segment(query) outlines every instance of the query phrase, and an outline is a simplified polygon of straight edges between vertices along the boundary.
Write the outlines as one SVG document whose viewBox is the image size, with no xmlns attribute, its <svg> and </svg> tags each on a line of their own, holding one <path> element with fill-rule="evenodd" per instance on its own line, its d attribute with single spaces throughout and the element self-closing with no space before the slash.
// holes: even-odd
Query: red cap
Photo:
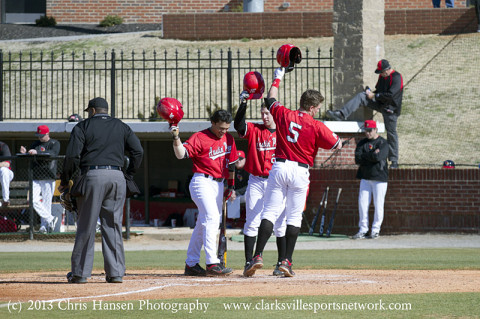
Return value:
<svg viewBox="0 0 480 319">
<path fill-rule="evenodd" d="M 243 151 L 239 150 L 238 150 L 237 154 L 239 158 L 245 158 L 245 153 Z"/>
<path fill-rule="evenodd" d="M 45 125 L 41 125 L 37 127 L 37 130 L 35 135 L 37 136 L 41 136 L 45 135 L 49 133 L 49 129 L 48 126 Z"/>
<path fill-rule="evenodd" d="M 377 128 L 376 122 L 373 120 L 366 120 L 364 123 L 364 127 L 365 129 L 370 128 Z"/>
</svg>

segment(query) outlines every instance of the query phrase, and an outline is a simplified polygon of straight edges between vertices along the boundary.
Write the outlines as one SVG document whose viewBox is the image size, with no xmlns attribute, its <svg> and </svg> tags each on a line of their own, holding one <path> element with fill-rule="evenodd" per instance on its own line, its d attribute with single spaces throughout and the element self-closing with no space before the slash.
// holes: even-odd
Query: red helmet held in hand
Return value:
<svg viewBox="0 0 480 319">
<path fill-rule="evenodd" d="M 257 99 L 262 97 L 264 92 L 265 87 L 265 83 L 263 78 L 261 74 L 256 71 L 252 71 L 245 74 L 243 81 L 243 90 L 248 92 L 250 95 L 249 99 Z"/>
<path fill-rule="evenodd" d="M 180 102 L 173 98 L 165 97 L 160 100 L 157 106 L 157 111 L 160 116 L 167 121 L 172 125 L 177 125 L 184 116 L 183 108 Z"/>
<path fill-rule="evenodd" d="M 300 49 L 290 44 L 285 44 L 280 47 L 277 52 L 277 61 L 280 65 L 281 66 L 286 68 L 286 72 L 293 70 L 294 64 L 298 64 L 301 62 L 302 58 Z"/>
</svg>

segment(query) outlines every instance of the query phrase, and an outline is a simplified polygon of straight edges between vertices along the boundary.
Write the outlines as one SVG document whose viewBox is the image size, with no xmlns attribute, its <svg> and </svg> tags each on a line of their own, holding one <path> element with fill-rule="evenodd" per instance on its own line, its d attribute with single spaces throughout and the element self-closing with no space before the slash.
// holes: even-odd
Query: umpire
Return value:
<svg viewBox="0 0 480 319">
<path fill-rule="evenodd" d="M 81 168 L 81 176 L 76 180 L 71 192 L 76 198 L 78 209 L 77 231 L 71 259 L 71 272 L 67 275 L 68 283 L 86 283 L 91 274 L 93 265 L 96 224 L 99 217 L 101 222 L 102 248 L 106 281 L 110 283 L 122 283 L 125 272 L 125 260 L 122 233 L 122 225 L 123 209 L 126 196 L 126 178 L 132 181 L 134 172 L 140 165 L 143 155 L 143 150 L 140 142 L 129 126 L 118 119 L 113 118 L 108 115 L 108 104 L 105 99 L 98 97 L 89 101 L 88 106 L 85 110 L 88 114 L 88 119 L 80 122 L 73 128 L 67 148 L 64 163 L 64 168 L 58 190 L 63 193 L 68 187 L 68 183 L 77 168 Z M 122 172 L 125 150 L 128 154 L 130 161 L 125 173 Z"/>
</svg>

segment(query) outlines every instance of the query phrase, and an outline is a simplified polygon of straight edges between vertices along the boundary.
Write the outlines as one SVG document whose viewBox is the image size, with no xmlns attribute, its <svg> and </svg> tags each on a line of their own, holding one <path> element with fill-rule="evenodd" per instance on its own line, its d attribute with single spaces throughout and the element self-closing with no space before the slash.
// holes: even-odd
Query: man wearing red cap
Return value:
<svg viewBox="0 0 480 319">
<path fill-rule="evenodd" d="M 41 233 L 53 232 L 58 218 L 51 215 L 51 208 L 57 170 L 57 161 L 48 159 L 35 159 L 32 166 L 33 172 L 33 207 L 37 213 L 41 218 L 41 225 L 39 231 Z M 37 127 L 36 135 L 39 141 L 33 142 L 28 151 L 24 146 L 20 146 L 20 153 L 34 155 L 38 155 L 54 157 L 58 156 L 60 149 L 60 144 L 57 140 L 50 138 L 48 125 L 41 125 Z"/>
<path fill-rule="evenodd" d="M 376 122 L 372 120 L 367 120 L 364 124 L 364 129 L 366 138 L 361 140 L 357 145 L 355 152 L 355 161 L 359 166 L 356 177 L 361 180 L 358 200 L 359 206 L 359 232 L 352 237 L 352 239 L 361 239 L 366 238 L 369 228 L 369 224 L 368 211 L 372 196 L 375 208 L 374 217 L 369 238 L 374 239 L 379 237 L 380 230 L 384 215 L 384 201 L 387 189 L 388 173 L 387 163 L 388 149 L 388 144 L 386 140 L 378 134 Z"/>
<path fill-rule="evenodd" d="M 379 75 L 377 83 L 373 92 L 367 87 L 365 91 L 358 94 L 344 105 L 341 109 L 332 111 L 327 109 L 327 116 L 331 119 L 339 121 L 345 120 L 361 106 L 365 106 L 382 113 L 387 134 L 387 139 L 389 146 L 389 153 L 388 157 L 391 162 L 390 168 L 398 168 L 398 161 L 399 155 L 397 127 L 397 120 L 400 115 L 403 95 L 403 79 L 400 73 L 392 69 L 388 61 L 382 58 L 377 64 L 377 69 L 374 71 Z"/>
<path fill-rule="evenodd" d="M 238 156 L 238 160 L 235 164 L 235 188 L 230 198 L 227 202 L 227 209 L 228 217 L 233 219 L 240 218 L 240 204 L 245 202 L 245 195 L 249 178 L 249 174 L 244 168 L 246 161 L 245 153 L 240 150 L 237 152 Z"/>
</svg>

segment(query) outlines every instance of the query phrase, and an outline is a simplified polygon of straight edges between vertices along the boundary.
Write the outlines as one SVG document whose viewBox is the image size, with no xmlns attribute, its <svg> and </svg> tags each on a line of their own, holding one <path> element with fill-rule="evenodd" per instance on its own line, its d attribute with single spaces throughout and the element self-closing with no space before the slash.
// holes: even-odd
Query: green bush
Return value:
<svg viewBox="0 0 480 319">
<path fill-rule="evenodd" d="M 123 23 L 123 18 L 117 15 L 108 15 L 100 22 L 100 26 L 103 27 L 110 27 L 115 25 L 119 25 Z"/>
<path fill-rule="evenodd" d="M 54 17 L 49 17 L 45 15 L 46 16 L 41 16 L 40 18 L 35 20 L 37 26 L 44 27 L 46 27 L 55 26 L 57 23 Z"/>
</svg>

